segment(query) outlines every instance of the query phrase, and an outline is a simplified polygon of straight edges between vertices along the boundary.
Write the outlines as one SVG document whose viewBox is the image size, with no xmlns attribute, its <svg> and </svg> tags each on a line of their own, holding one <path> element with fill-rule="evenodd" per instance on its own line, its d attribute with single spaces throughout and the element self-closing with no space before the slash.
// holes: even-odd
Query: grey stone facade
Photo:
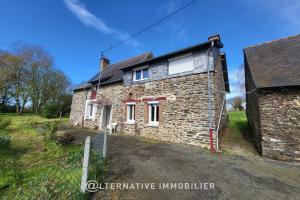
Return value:
<svg viewBox="0 0 300 200">
<path fill-rule="evenodd" d="M 143 82 L 158 80 L 186 75 L 196 74 L 201 73 L 207 72 L 207 52 L 205 51 L 199 51 L 201 52 L 196 52 L 192 53 L 193 59 L 193 68 L 195 68 L 191 71 L 175 74 L 169 75 L 168 72 L 168 61 L 167 61 L 156 63 L 152 65 L 143 66 L 140 68 L 145 68 L 146 66 L 149 70 L 149 79 L 146 81 L 140 81 L 136 83 L 133 82 L 132 77 L 132 71 L 126 71 L 124 74 L 124 84 L 127 85 L 145 83 Z M 209 63 L 210 61 L 210 70 L 214 70 L 215 64 L 216 66 L 216 61 L 219 56 L 220 52 L 217 48 L 213 48 L 210 54 Z"/>
<path fill-rule="evenodd" d="M 260 99 L 261 117 L 262 143 L 263 155 L 271 155 L 274 157 L 281 159 L 290 159 L 300 161 L 300 95 L 300 89 L 285 89 L 278 91 L 261 91 L 265 94 L 261 94 L 259 98 Z"/>
<path fill-rule="evenodd" d="M 300 88 L 281 88 L 259 89 L 256 88 L 248 67 L 246 64 L 245 71 L 245 78 L 247 91 L 253 91 L 246 95 L 247 107 L 247 117 L 250 130 L 249 133 L 259 152 L 264 156 L 281 160 L 300 161 Z"/>
<path fill-rule="evenodd" d="M 117 131 L 124 134 L 132 134 L 139 135 L 150 138 L 205 147 L 209 147 L 210 140 L 208 127 L 208 96 L 207 63 L 207 56 L 206 51 L 193 53 L 193 63 L 194 69 L 188 72 L 170 75 L 168 75 L 168 62 L 164 61 L 148 66 L 149 73 L 149 77 L 147 81 L 132 82 L 132 71 L 125 71 L 123 75 L 124 83 L 117 83 L 106 85 L 102 85 L 97 91 L 97 97 L 94 102 L 97 107 L 94 119 L 85 119 L 84 115 L 85 102 L 90 99 L 90 91 L 79 90 L 74 92 L 70 121 L 71 124 L 76 124 L 91 128 L 103 128 L 103 110 L 106 105 L 111 105 L 112 109 L 110 123 L 117 123 Z M 212 117 L 213 129 L 216 131 L 224 95 L 218 91 L 225 91 L 222 67 L 221 65 L 219 49 L 213 48 L 210 58 L 210 67 L 212 95 Z M 149 124 L 148 102 L 155 101 L 159 102 L 159 123 L 157 127 Z M 126 121 L 127 107 L 126 102 L 135 102 L 135 123 L 129 123 Z M 222 114 L 221 129 L 226 125 L 226 116 Z M 214 132 L 214 143 L 216 138 Z"/>
</svg>

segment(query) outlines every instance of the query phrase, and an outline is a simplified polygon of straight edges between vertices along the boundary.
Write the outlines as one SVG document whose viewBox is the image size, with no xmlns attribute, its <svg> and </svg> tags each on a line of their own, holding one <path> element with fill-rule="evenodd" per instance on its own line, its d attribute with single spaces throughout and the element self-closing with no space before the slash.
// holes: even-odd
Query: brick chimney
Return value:
<svg viewBox="0 0 300 200">
<path fill-rule="evenodd" d="M 109 65 L 110 63 L 109 59 L 106 58 L 102 56 L 100 60 L 100 71 L 104 71 Z"/>
</svg>

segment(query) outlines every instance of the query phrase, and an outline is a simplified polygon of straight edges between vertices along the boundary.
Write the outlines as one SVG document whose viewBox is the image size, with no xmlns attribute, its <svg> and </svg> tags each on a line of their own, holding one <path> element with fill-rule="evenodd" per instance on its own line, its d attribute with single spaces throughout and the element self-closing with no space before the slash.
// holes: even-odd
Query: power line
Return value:
<svg viewBox="0 0 300 200">
<path fill-rule="evenodd" d="M 153 23 L 137 32 L 131 35 L 127 38 L 122 41 L 115 44 L 101 52 L 102 55 L 106 52 L 111 50 L 123 44 L 129 40 L 143 33 L 157 25 L 166 20 L 172 16 L 183 10 L 189 6 L 199 0 L 193 0 L 175 10 L 169 14 Z"/>
</svg>

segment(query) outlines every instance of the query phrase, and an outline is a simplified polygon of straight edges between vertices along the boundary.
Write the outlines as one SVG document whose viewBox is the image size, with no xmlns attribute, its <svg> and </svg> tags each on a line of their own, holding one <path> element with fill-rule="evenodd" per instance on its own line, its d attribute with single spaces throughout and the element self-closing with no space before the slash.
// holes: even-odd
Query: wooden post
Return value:
<svg viewBox="0 0 300 200">
<path fill-rule="evenodd" d="M 81 185 L 81 192 L 84 193 L 86 192 L 86 188 L 88 176 L 88 167 L 89 163 L 90 149 L 91 138 L 89 135 L 87 138 L 86 136 L 84 151 L 83 168 L 82 174 Z"/>
</svg>

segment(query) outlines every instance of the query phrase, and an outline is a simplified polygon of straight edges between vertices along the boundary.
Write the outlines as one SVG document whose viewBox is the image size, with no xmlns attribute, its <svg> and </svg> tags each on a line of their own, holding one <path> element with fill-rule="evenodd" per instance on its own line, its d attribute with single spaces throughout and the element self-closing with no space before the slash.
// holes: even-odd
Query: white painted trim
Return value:
<svg viewBox="0 0 300 200">
<path fill-rule="evenodd" d="M 149 101 L 148 104 L 159 104 L 159 101 Z"/>
<path fill-rule="evenodd" d="M 135 105 L 137 103 L 135 102 L 127 102 L 126 105 Z"/>
<path fill-rule="evenodd" d="M 92 100 L 86 100 L 85 106 L 84 119 L 87 120 L 85 119 L 90 119 L 95 120 L 95 114 L 96 114 L 95 109 L 96 107 L 94 103 L 92 110 L 93 108 L 92 113 L 92 115 L 90 115 L 90 113 L 88 109 L 88 107 L 91 103 L 92 105 L 94 101 Z"/>
<path fill-rule="evenodd" d="M 129 124 L 134 124 L 135 122 L 135 116 L 134 118 L 135 114 L 135 112 L 136 106 L 135 108 L 135 103 L 131 103 L 133 104 L 127 104 L 126 109 L 127 109 L 126 122 Z M 129 117 L 129 115 L 130 111 L 129 113 L 130 109 L 130 106 L 133 106 L 132 115 L 134 115 L 130 117 L 132 117 L 132 120 L 129 120 L 130 115 Z"/>
<path fill-rule="evenodd" d="M 152 126 L 157 126 L 159 125 L 159 121 L 157 121 L 157 106 L 159 106 L 159 105 L 158 101 L 152 101 L 156 103 L 154 103 L 148 102 L 148 120 L 149 122 L 148 121 L 149 124 L 147 125 Z M 151 108 L 152 104 L 155 108 L 154 111 L 154 121 L 151 121 L 151 112 L 152 114 Z"/>
<path fill-rule="evenodd" d="M 146 67 L 142 67 L 135 69 L 131 72 L 133 72 L 133 81 L 135 82 L 147 80 L 149 79 L 149 68 L 147 65 Z M 137 80 L 136 77 L 136 71 L 138 71 L 141 70 L 141 79 Z M 143 75 L 143 71 L 144 69 L 148 69 L 148 78 L 144 78 Z"/>
</svg>

